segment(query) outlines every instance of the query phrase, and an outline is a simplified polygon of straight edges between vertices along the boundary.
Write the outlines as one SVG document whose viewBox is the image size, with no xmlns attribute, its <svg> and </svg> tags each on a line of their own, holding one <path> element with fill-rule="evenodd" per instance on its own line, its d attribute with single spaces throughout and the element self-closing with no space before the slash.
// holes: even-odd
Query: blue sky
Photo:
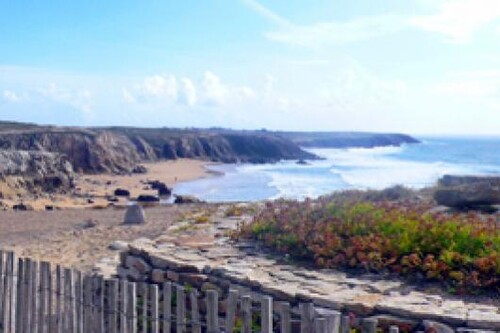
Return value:
<svg viewBox="0 0 500 333">
<path fill-rule="evenodd" d="M 62 1 L 0 0 L 0 119 L 71 125 L 132 125 L 137 126 L 267 128 L 273 129 L 393 131 L 417 134 L 500 134 L 500 1 L 496 0 L 327 0 L 264 0 Z"/>
</svg>

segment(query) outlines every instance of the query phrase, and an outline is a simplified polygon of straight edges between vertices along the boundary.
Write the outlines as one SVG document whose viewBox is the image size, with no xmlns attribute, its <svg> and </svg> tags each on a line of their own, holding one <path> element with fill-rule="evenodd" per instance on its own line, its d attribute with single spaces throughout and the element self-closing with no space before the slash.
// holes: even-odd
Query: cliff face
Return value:
<svg viewBox="0 0 500 333">
<path fill-rule="evenodd" d="M 257 163 L 276 162 L 283 159 L 316 159 L 314 155 L 304 151 L 291 141 L 273 134 L 252 131 L 206 130 L 147 129 L 128 128 L 111 128 L 106 131 L 127 137 L 135 146 L 137 151 L 143 160 L 187 158 L 195 158 L 228 163 L 240 162 Z"/>
<path fill-rule="evenodd" d="M 30 151 L 0 151 L 0 182 L 11 188 L 22 188 L 35 191 L 34 190 L 39 189 L 45 192 L 58 192 L 67 190 L 73 187 L 73 169 L 71 164 L 62 154 L 44 152 Z M 0 192 L 0 197 L 4 195 Z"/>
<path fill-rule="evenodd" d="M 284 159 L 315 159 L 314 155 L 304 151 L 295 144 L 281 137 L 266 133 L 233 131 L 157 129 L 119 128 L 66 128 L 26 126 L 9 126 L 0 124 L 0 151 L 22 151 L 55 153 L 65 157 L 77 172 L 92 173 L 110 172 L 115 173 L 128 173 L 141 162 L 164 159 L 193 158 L 222 162 L 244 162 L 257 163 L 274 162 Z"/>
</svg>

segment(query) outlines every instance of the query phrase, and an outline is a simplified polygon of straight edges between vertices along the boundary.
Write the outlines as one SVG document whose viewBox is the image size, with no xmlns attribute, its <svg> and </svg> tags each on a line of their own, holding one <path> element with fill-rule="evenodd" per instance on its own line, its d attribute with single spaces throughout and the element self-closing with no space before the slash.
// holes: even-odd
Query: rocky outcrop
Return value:
<svg viewBox="0 0 500 333">
<path fill-rule="evenodd" d="M 65 156 L 55 153 L 31 151 L 18 151 L 0 150 L 0 179 L 12 187 L 24 188 L 30 190 L 39 189 L 45 192 L 53 192 L 69 190 L 75 185 L 73 184 L 74 176 L 72 166 Z"/>
<path fill-rule="evenodd" d="M 472 208 L 482 206 L 500 205 L 500 177 L 461 176 L 453 176 L 447 175 L 438 180 L 438 186 L 434 194 L 434 198 L 439 205 L 455 208 Z"/>
</svg>

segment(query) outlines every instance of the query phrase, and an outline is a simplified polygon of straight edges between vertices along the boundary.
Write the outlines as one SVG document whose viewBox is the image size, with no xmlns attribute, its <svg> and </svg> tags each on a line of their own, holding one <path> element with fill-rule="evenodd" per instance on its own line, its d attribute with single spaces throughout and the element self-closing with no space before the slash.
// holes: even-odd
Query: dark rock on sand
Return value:
<svg viewBox="0 0 500 333">
<path fill-rule="evenodd" d="M 146 174 L 148 170 L 145 166 L 141 165 L 139 165 L 137 166 L 132 169 L 132 173 L 137 174 Z"/>
<path fill-rule="evenodd" d="M 17 204 L 13 205 L 12 209 L 16 211 L 30 211 L 34 210 L 32 206 L 22 203 Z"/>
<path fill-rule="evenodd" d="M 139 195 L 138 199 L 137 197 L 137 202 L 152 203 L 161 201 L 159 200 L 161 199 L 157 196 L 144 194 L 143 195 Z"/>
<path fill-rule="evenodd" d="M 193 196 L 185 195 L 176 195 L 175 198 L 174 203 L 177 204 L 187 204 L 200 203 L 203 202 L 199 199 Z"/>
<path fill-rule="evenodd" d="M 114 196 L 121 197 L 129 197 L 130 195 L 130 191 L 125 189 L 119 188 L 117 188 L 114 192 Z"/>
</svg>

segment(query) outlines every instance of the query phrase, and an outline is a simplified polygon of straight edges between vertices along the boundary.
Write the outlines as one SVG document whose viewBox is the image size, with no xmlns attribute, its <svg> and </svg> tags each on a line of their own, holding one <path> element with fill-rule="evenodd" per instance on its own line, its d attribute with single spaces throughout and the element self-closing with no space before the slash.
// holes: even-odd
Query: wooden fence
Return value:
<svg viewBox="0 0 500 333">
<path fill-rule="evenodd" d="M 0 332 L 11 333 L 158 333 L 183 332 L 203 333 L 238 332 L 248 333 L 253 332 L 347 333 L 351 331 L 352 318 L 333 311 L 317 311 L 311 303 L 299 304 L 298 311 L 294 311 L 288 302 L 273 302 L 273 298 L 263 295 L 240 295 L 236 290 L 230 290 L 224 299 L 220 299 L 217 290 L 198 291 L 189 287 L 166 282 L 161 285 L 129 282 L 124 280 L 110 279 L 94 276 L 84 276 L 81 272 L 52 265 L 47 262 L 39 262 L 26 258 L 17 258 L 14 252 L 0 252 Z M 373 319 L 365 319 L 360 322 L 359 330 L 366 333 L 375 333 L 377 326 L 377 321 Z M 398 333 L 398 327 L 390 327 L 390 333 Z"/>
</svg>

